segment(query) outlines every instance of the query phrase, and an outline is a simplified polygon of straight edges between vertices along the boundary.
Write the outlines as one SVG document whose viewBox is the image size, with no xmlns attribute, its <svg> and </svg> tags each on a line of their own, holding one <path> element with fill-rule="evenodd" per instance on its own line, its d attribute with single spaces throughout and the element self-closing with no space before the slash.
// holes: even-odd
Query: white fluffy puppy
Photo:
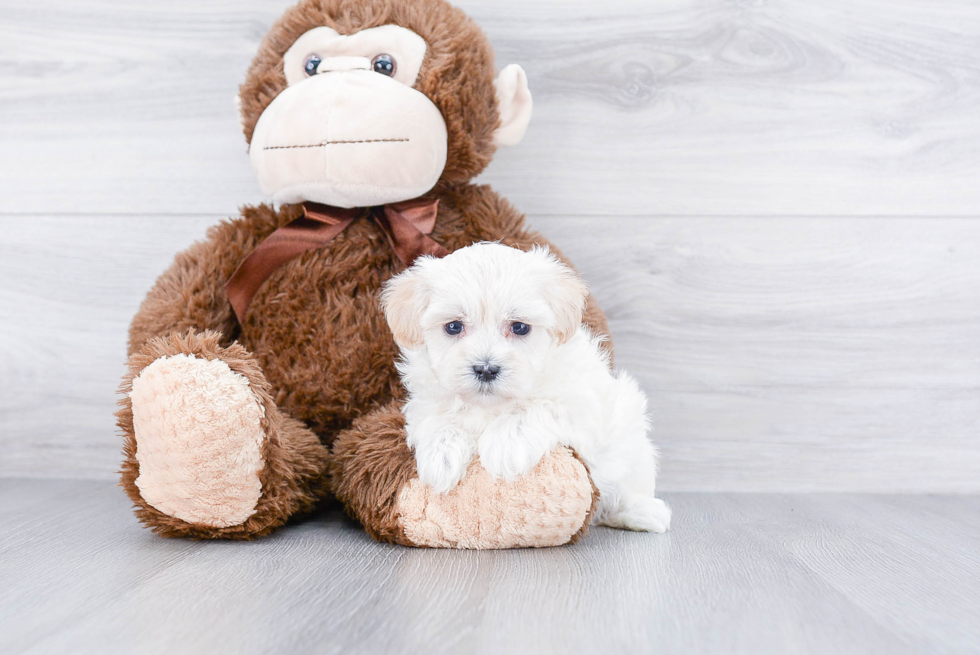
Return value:
<svg viewBox="0 0 980 655">
<path fill-rule="evenodd" d="M 511 480 L 529 472 L 543 456 L 559 445 L 572 447 L 585 462 L 601 495 L 594 521 L 612 527 L 663 532 L 669 528 L 671 512 L 662 500 L 655 498 L 656 450 L 647 436 L 646 398 L 633 378 L 624 373 L 613 374 L 600 341 L 581 324 L 588 289 L 578 275 L 543 248 L 527 252 L 495 243 L 482 243 L 458 250 L 442 259 L 425 258 L 387 283 L 382 300 L 386 317 L 403 355 L 398 367 L 409 396 L 404 408 L 408 445 L 413 449 L 420 479 L 442 493 L 460 482 L 475 454 L 491 476 Z"/>
</svg>

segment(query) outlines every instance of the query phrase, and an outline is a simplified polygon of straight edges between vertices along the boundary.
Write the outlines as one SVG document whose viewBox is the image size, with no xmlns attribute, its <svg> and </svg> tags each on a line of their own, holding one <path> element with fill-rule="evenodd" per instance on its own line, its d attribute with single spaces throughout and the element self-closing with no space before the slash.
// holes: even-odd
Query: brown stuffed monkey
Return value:
<svg viewBox="0 0 980 655">
<path fill-rule="evenodd" d="M 398 352 L 379 306 L 380 286 L 422 253 L 440 255 L 480 241 L 499 241 L 525 249 L 548 241 L 526 228 L 523 216 L 488 187 L 469 183 L 489 162 L 497 146 L 518 143 L 530 120 L 531 98 L 523 70 L 511 65 L 496 75 L 493 54 L 485 35 L 464 13 L 441 0 L 305 0 L 287 11 L 265 36 L 240 91 L 241 118 L 259 183 L 279 206 L 244 207 L 241 216 L 210 228 L 206 239 L 178 255 L 147 296 L 131 325 L 128 368 L 118 419 L 125 438 L 122 483 L 144 523 L 163 536 L 247 539 L 267 534 L 332 495 L 377 539 L 408 545 L 486 548 L 557 545 L 575 540 L 588 527 L 597 494 L 585 466 L 568 450 L 560 447 L 517 482 L 494 481 L 474 461 L 465 479 L 448 494 L 436 494 L 417 479 L 413 455 L 407 447 L 399 401 L 403 393 L 394 365 Z M 590 302 L 584 320 L 596 333 L 609 334 L 603 313 Z"/>
</svg>

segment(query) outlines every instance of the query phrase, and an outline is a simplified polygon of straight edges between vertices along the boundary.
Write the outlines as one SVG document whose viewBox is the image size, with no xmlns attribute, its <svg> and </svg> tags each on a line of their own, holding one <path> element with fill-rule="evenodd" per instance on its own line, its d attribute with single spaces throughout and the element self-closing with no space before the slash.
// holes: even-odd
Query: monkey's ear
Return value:
<svg viewBox="0 0 980 655">
<path fill-rule="evenodd" d="M 387 281 L 382 293 L 381 304 L 395 341 L 402 348 L 410 350 L 420 347 L 424 342 L 421 319 L 426 303 L 422 287 L 421 275 L 416 270 L 411 268 Z"/>
<path fill-rule="evenodd" d="M 501 123 L 494 135 L 495 144 L 499 146 L 508 146 L 515 145 L 521 141 L 525 133 L 531 118 L 533 103 L 525 71 L 518 64 L 511 64 L 504 68 L 499 74 L 495 82 L 498 111 Z"/>
</svg>

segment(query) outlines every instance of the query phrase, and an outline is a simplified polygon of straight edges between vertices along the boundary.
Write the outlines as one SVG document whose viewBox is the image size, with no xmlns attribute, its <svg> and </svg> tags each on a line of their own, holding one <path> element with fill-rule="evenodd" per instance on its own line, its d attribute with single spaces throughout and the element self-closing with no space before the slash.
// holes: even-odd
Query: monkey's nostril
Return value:
<svg viewBox="0 0 980 655">
<path fill-rule="evenodd" d="M 481 382 L 491 382 L 496 378 L 500 371 L 500 367 L 493 364 L 486 363 L 484 364 L 477 364 L 472 367 L 475 375 Z"/>
</svg>

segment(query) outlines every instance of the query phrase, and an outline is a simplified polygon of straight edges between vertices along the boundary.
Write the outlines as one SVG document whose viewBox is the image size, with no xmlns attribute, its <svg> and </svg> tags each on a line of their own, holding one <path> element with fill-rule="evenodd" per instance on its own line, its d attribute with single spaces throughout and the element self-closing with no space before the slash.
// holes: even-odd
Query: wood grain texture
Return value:
<svg viewBox="0 0 980 655">
<path fill-rule="evenodd" d="M 32 217 L 27 220 L 7 216 L 0 220 L 0 414 L 0 475 L 35 475 L 61 477 L 115 477 L 121 457 L 122 443 L 114 424 L 118 388 L 124 369 L 128 324 L 156 277 L 170 265 L 174 254 L 204 236 L 205 229 L 220 217 Z"/>
<path fill-rule="evenodd" d="M 637 374 L 651 397 L 655 440 L 663 447 L 663 483 L 677 490 L 821 490 L 894 491 L 978 491 L 980 465 L 976 428 L 980 421 L 980 288 L 976 283 L 980 253 L 980 224 L 974 219 L 728 218 L 686 218 L 680 219 L 551 219 L 535 221 L 579 265 L 610 317 L 619 365 Z"/>
<path fill-rule="evenodd" d="M 501 152 L 484 177 L 519 206 L 536 215 L 598 214 L 665 215 L 975 215 L 980 207 L 980 56 L 980 5 L 971 0 L 828 2 L 731 0 L 619 0 L 597 3 L 580 0 L 462 0 L 459 4 L 484 26 L 498 52 L 499 65 L 517 61 L 526 67 L 535 96 L 535 117 L 524 144 Z M 262 34 L 290 0 L 174 1 L 153 4 L 103 0 L 0 0 L 0 212 L 225 213 L 261 198 L 249 167 L 232 100 Z"/>
<path fill-rule="evenodd" d="M 980 452 L 976 445 L 980 408 L 980 232 L 974 219 L 714 218 L 537 217 L 531 223 L 551 237 L 577 263 L 610 318 L 620 366 L 636 374 L 651 397 L 656 439 L 663 451 L 661 487 L 671 490 L 839 490 L 893 492 L 980 492 Z M 176 252 L 200 236 L 218 217 L 124 216 L 106 217 L 0 218 L 0 393 L 0 476 L 112 478 L 118 466 L 120 442 L 111 419 L 124 357 L 127 324 L 148 288 Z"/>
<path fill-rule="evenodd" d="M 460 3 L 489 32 L 501 65 L 515 60 L 527 68 L 536 98 L 536 117 L 524 144 L 503 151 L 483 177 L 517 205 L 580 266 L 612 320 L 620 364 L 638 376 L 651 396 L 657 439 L 664 451 L 662 486 L 674 490 L 811 490 L 973 492 L 980 490 L 980 286 L 980 113 L 980 5 L 967 0 L 922 3 L 687 0 L 589 2 L 466 0 Z M 260 37 L 291 0 L 136 3 L 113 0 L 0 0 L 0 476 L 112 478 L 120 452 L 112 416 L 124 354 L 126 325 L 152 281 L 181 249 L 242 203 L 261 200 L 247 161 L 232 101 Z"/>
<path fill-rule="evenodd" d="M 163 540 L 138 526 L 121 491 L 101 482 L 0 480 L 0 580 L 0 651 L 7 653 L 339 653 L 726 653 L 841 653 L 845 654 L 974 653 L 980 636 L 979 498 L 841 495 L 669 494 L 676 526 L 664 536 L 596 528 L 577 545 L 552 549 L 490 552 L 417 550 L 378 544 L 336 514 L 326 514 L 250 544 Z"/>
</svg>

